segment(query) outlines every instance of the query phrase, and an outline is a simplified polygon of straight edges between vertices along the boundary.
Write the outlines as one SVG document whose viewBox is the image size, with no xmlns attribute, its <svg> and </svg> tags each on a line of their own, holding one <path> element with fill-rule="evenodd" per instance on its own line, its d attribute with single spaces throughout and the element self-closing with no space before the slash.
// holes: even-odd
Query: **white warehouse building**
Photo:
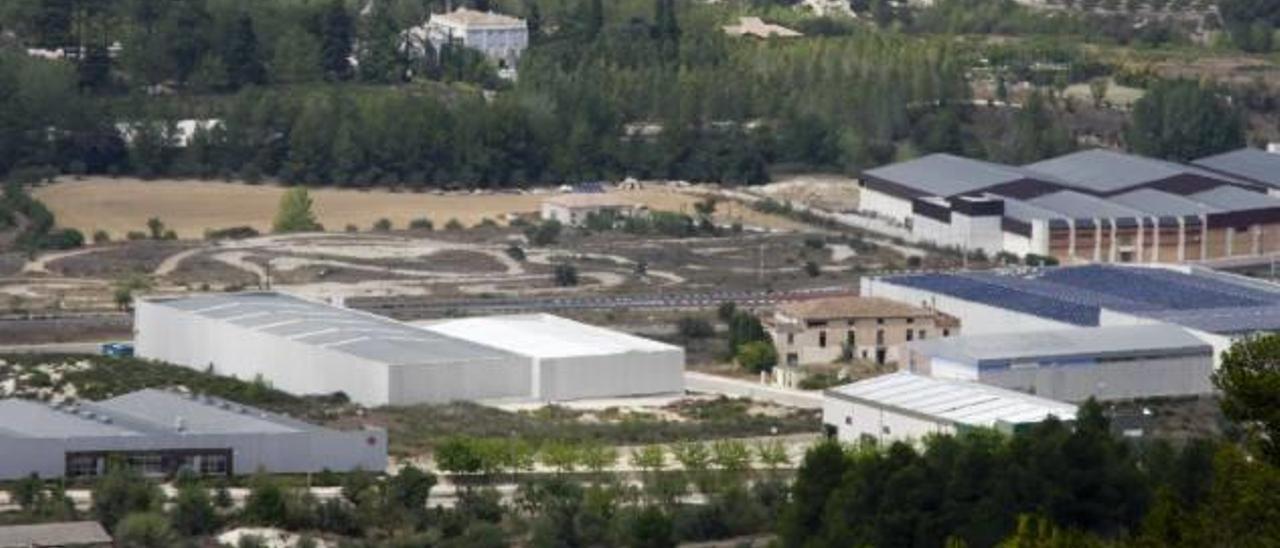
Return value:
<svg viewBox="0 0 1280 548">
<path fill-rule="evenodd" d="M 1076 406 L 1001 388 L 971 382 L 927 377 L 907 372 L 897 372 L 826 390 L 823 399 L 823 421 L 828 433 L 834 435 L 840 442 L 850 443 L 871 440 L 881 444 L 897 442 L 919 442 L 929 435 L 955 435 L 968 429 L 989 428 L 1005 432 L 1012 432 L 1054 417 L 1063 421 L 1075 420 Z"/>
<path fill-rule="evenodd" d="M 448 336 L 488 345 L 522 356 L 530 362 L 532 369 L 532 397 L 544 401 L 552 401 L 637 395 L 683 393 L 685 352 L 679 347 L 546 314 L 529 314 L 470 318 L 418 323 L 423 329 Z"/>
<path fill-rule="evenodd" d="M 371 406 L 487 400 L 556 400 L 682 392 L 684 354 L 679 348 L 553 317 L 507 317 L 470 319 L 416 326 L 375 315 L 272 292 L 141 298 L 135 312 L 135 340 L 137 356 L 244 379 L 262 378 L 277 388 L 296 394 L 329 394 L 342 392 L 355 402 Z"/>
<path fill-rule="evenodd" d="M 1080 402 L 1092 397 L 1105 401 L 1159 397 L 1199 395 L 1212 393 L 1213 347 L 1177 326 L 1157 324 L 1073 329 L 993 335 L 966 336 L 913 342 L 908 345 L 909 370 L 937 378 L 979 382 L 1063 401 Z"/>
</svg>

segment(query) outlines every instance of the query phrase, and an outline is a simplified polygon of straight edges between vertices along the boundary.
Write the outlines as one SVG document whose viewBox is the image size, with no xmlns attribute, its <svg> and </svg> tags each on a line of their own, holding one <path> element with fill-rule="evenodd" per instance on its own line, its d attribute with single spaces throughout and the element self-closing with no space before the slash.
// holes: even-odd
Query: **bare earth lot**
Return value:
<svg viewBox="0 0 1280 548">
<path fill-rule="evenodd" d="M 87 178 L 82 180 L 60 182 L 36 189 L 34 195 L 52 210 L 61 226 L 78 229 L 88 235 L 97 230 L 105 230 L 114 238 L 120 238 L 130 231 L 143 231 L 149 218 L 158 217 L 181 238 L 202 238 L 205 230 L 247 225 L 264 232 L 268 230 L 284 187 L 209 181 L 196 181 Z M 311 191 L 319 221 L 330 231 L 341 231 L 349 224 L 365 230 L 382 218 L 390 219 L 394 226 L 403 228 L 413 219 L 427 217 L 439 228 L 454 218 L 469 227 L 488 219 L 502 223 L 511 215 L 535 213 L 551 191 L 539 193 L 442 194 L 321 188 Z M 691 213 L 699 196 L 654 183 L 640 190 L 616 191 L 619 195 L 655 210 Z M 727 204 L 718 215 L 721 221 L 786 230 L 796 229 L 801 226 L 784 218 L 760 214 L 744 207 Z"/>
</svg>

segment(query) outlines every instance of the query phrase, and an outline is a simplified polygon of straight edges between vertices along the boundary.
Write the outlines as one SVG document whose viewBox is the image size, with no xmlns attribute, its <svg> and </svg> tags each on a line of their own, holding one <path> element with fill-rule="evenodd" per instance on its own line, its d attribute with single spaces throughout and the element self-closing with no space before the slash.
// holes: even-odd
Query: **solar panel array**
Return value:
<svg viewBox="0 0 1280 548">
<path fill-rule="evenodd" d="M 1043 270 L 1029 275 L 991 272 L 977 273 L 911 275 L 888 278 L 890 283 L 934 292 L 970 301 L 1080 326 L 1098 326 L 1102 308 L 1165 321 L 1210 332 L 1225 333 L 1280 330 L 1280 292 L 1235 281 L 1223 276 L 1158 268 L 1107 266 L 1096 265 Z"/>
</svg>

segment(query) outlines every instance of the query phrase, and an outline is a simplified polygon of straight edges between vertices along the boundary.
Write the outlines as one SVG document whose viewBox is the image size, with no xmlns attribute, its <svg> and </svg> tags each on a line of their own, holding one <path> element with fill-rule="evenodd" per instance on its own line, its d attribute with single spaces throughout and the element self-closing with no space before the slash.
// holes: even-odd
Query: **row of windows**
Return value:
<svg viewBox="0 0 1280 548">
<path fill-rule="evenodd" d="M 187 470 L 203 475 L 226 475 L 230 473 L 231 467 L 228 455 L 222 452 L 205 453 L 143 452 L 141 453 L 127 453 L 120 456 L 123 463 L 145 476 L 152 477 L 161 477 Z M 92 454 L 67 454 L 66 459 L 66 476 L 74 478 L 99 476 L 106 472 L 109 455 L 98 453 Z"/>
</svg>

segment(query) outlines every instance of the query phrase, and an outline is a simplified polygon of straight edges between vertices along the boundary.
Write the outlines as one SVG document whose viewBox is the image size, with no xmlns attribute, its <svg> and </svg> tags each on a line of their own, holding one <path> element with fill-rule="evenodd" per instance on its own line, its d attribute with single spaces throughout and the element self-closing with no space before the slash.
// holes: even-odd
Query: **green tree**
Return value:
<svg viewBox="0 0 1280 548">
<path fill-rule="evenodd" d="M 267 81 L 266 71 L 260 50 L 258 38 L 254 26 L 253 18 L 248 13 L 241 13 L 236 19 L 229 37 L 223 56 L 231 85 L 236 88 L 252 85 L 262 85 Z"/>
<path fill-rule="evenodd" d="M 404 80 L 409 63 L 399 30 L 387 4 L 375 4 L 372 13 L 364 18 L 358 55 L 360 76 L 362 81 L 380 83 L 398 83 Z"/>
<path fill-rule="evenodd" d="M 792 497 L 779 519 L 778 532 L 784 546 L 796 547 L 805 545 L 807 539 L 814 537 L 822 529 L 823 515 L 829 498 L 847 469 L 848 461 L 841 446 L 832 440 L 818 445 L 808 451 L 798 471 L 792 490 Z"/>
<path fill-rule="evenodd" d="M 109 463 L 107 472 L 95 483 L 92 493 L 92 512 L 97 520 L 109 529 L 114 530 L 117 524 L 127 515 L 137 513 L 147 513 L 160 510 L 164 496 L 157 486 L 141 477 L 137 472 L 122 463 Z M 169 523 L 161 517 L 166 529 Z"/>
<path fill-rule="evenodd" d="M 631 521 L 628 531 L 628 546 L 635 548 L 667 548 L 676 546 L 671 518 L 659 508 L 655 506 L 646 506 L 639 511 Z"/>
<path fill-rule="evenodd" d="M 273 223 L 273 231 L 279 233 L 315 231 L 320 229 L 320 224 L 316 221 L 312 208 L 313 204 L 306 187 L 292 187 L 282 195 L 277 213 Z"/>
<path fill-rule="evenodd" d="M 410 464 L 401 468 L 396 475 L 388 479 L 388 496 L 396 505 L 407 510 L 425 510 L 431 491 L 437 483 L 437 477 Z"/>
<path fill-rule="evenodd" d="M 321 18 L 321 61 L 326 77 L 331 80 L 342 81 L 350 79 L 352 75 L 350 60 L 355 32 L 353 19 L 342 0 L 331 0 L 323 10 Z"/>
<path fill-rule="evenodd" d="M 171 528 L 184 536 L 197 536 L 207 534 L 216 530 L 218 526 L 218 517 L 210 497 L 206 489 L 197 482 L 188 482 L 179 486 L 170 516 Z"/>
<path fill-rule="evenodd" d="M 1236 343 L 1223 355 L 1221 364 L 1213 376 L 1214 383 L 1222 393 L 1222 408 L 1227 417 L 1241 425 L 1249 435 L 1249 439 L 1261 457 L 1274 466 L 1280 466 L 1280 335 L 1274 334 L 1249 338 Z"/>
<path fill-rule="evenodd" d="M 274 52 L 271 60 L 272 72 L 272 80 L 283 83 L 299 83 L 316 81 L 322 78 L 324 74 L 322 65 L 321 44 L 313 35 L 298 28 L 292 28 L 285 31 L 275 42 Z"/>
<path fill-rule="evenodd" d="M 266 526 L 285 526 L 288 520 L 287 497 L 283 487 L 273 479 L 260 473 L 251 479 L 250 490 L 240 517 L 250 524 Z"/>
<path fill-rule="evenodd" d="M 1196 82 L 1187 80 L 1159 81 L 1134 105 L 1131 125 L 1126 135 L 1130 148 L 1138 154 L 1178 161 L 1186 161 L 1242 147 L 1245 143 L 1243 119 L 1238 109 L 1230 104 L 1213 87 L 1205 87 Z"/>
<path fill-rule="evenodd" d="M 75 0 L 37 0 L 37 8 L 32 23 L 34 34 L 33 41 L 37 46 L 45 48 L 59 48 L 73 45 L 72 28 Z"/>
<path fill-rule="evenodd" d="M 739 346 L 735 359 L 740 366 L 754 373 L 771 370 L 777 363 L 777 354 L 772 344 L 766 341 L 752 341 Z"/>
</svg>

